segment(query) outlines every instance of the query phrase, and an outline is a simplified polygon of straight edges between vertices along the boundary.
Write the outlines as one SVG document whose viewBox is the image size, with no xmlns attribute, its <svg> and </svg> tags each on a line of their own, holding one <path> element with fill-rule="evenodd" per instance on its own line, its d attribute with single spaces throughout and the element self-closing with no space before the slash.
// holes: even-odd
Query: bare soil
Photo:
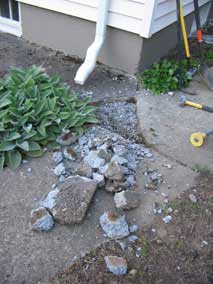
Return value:
<svg viewBox="0 0 213 284">
<path fill-rule="evenodd" d="M 103 245 L 79 260 L 68 269 L 56 275 L 50 283 L 59 284 L 128 284 L 132 283 L 155 284 L 170 284 L 174 283 L 179 284 L 208 284 L 213 283 L 213 219 L 212 215 L 213 211 L 213 174 L 203 173 L 199 177 L 195 186 L 180 196 L 169 205 L 173 210 L 171 214 L 173 218 L 171 224 L 164 224 L 162 220 L 162 216 L 156 216 L 153 225 L 137 233 L 139 240 L 124 251 L 122 251 L 120 247 L 116 242 L 112 241 Z M 106 255 L 124 256 L 128 262 L 128 268 L 129 272 L 126 276 L 118 277 L 107 271 L 104 261 Z M 194 203 L 188 199 L 191 192 L 197 197 L 197 203 Z M 141 249 L 139 258 L 134 255 L 139 246 Z M 132 268 L 136 270 L 133 274 Z"/>
</svg>

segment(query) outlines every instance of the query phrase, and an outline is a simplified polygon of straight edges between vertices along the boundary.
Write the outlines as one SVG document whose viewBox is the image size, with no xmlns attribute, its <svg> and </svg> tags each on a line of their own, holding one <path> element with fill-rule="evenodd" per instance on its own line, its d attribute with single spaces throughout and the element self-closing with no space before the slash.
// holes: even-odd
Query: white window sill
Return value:
<svg viewBox="0 0 213 284">
<path fill-rule="evenodd" d="M 20 22 L 15 21 L 2 17 L 0 17 L 0 31 L 1 31 L 15 35 L 19 37 L 22 35 L 22 31 L 21 24 Z"/>
</svg>

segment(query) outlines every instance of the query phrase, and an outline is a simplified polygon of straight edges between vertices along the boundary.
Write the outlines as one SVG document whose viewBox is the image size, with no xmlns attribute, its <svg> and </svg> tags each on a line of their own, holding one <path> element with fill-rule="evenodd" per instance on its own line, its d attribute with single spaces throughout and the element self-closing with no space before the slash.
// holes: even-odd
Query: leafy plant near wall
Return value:
<svg viewBox="0 0 213 284">
<path fill-rule="evenodd" d="M 143 87 L 152 91 L 154 95 L 160 94 L 162 93 L 166 93 L 170 91 L 174 91 L 178 89 L 179 84 L 178 83 L 178 62 L 174 60 L 168 60 L 164 59 L 158 63 L 152 65 L 150 69 L 144 71 L 144 72 L 141 78 L 141 82 Z M 183 62 L 183 74 L 182 76 L 184 88 L 188 86 L 191 79 L 187 74 L 187 65 L 185 59 Z M 195 66 L 199 65 L 195 62 L 193 62 L 193 65 Z"/>
<path fill-rule="evenodd" d="M 81 100 L 73 93 L 71 94 L 68 86 L 60 82 L 59 76 L 49 77 L 41 67 L 34 66 L 28 69 L 12 69 L 6 77 L 0 81 L 0 170 L 7 166 L 14 169 L 20 165 L 23 156 L 38 157 L 42 155 L 42 145 L 47 145 L 50 141 L 55 141 L 57 136 L 64 130 L 72 129 L 78 133 L 82 132 L 83 126 L 87 123 L 97 123 L 93 106 L 88 105 L 88 100 Z"/>
</svg>

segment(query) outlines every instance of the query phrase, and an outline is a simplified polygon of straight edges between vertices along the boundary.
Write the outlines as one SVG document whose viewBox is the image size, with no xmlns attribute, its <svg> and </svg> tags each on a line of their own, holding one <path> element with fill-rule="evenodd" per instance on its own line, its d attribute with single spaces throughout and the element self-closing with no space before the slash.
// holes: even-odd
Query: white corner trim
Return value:
<svg viewBox="0 0 213 284">
<path fill-rule="evenodd" d="M 140 35 L 146 38 L 150 38 L 152 35 L 151 31 L 152 29 L 153 18 L 154 14 L 155 6 L 157 2 L 156 0 L 150 0 L 145 3 L 144 15 L 143 16 L 144 22 L 143 20 L 142 25 Z"/>
<path fill-rule="evenodd" d="M 13 21 L 13 20 L 2 17 L 0 17 L 0 29 L 1 31 L 15 35 L 19 37 L 22 35 L 22 30 L 21 23 L 16 21 Z"/>
</svg>

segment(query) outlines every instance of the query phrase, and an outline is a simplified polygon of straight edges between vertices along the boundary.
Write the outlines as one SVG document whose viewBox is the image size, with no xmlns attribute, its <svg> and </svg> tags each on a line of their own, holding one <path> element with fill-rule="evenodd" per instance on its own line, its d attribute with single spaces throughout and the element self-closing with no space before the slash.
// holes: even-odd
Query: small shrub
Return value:
<svg viewBox="0 0 213 284">
<path fill-rule="evenodd" d="M 78 133 L 82 131 L 83 127 L 86 123 L 97 123 L 94 112 L 94 107 L 88 105 L 88 100 L 81 100 L 73 93 L 71 94 L 69 88 L 66 84 L 60 82 L 59 76 L 49 77 L 41 67 L 34 66 L 28 69 L 12 69 L 6 77 L 0 81 L 0 171 L 6 166 L 14 169 L 20 165 L 23 156 L 38 157 L 42 155 L 42 145 L 46 145 L 50 142 L 55 141 L 57 136 L 64 130 L 72 129 Z"/>
<path fill-rule="evenodd" d="M 178 89 L 179 85 L 178 80 L 178 62 L 174 60 L 163 60 L 158 63 L 152 65 L 150 69 L 144 71 L 141 81 L 144 88 L 152 91 L 154 95 L 160 94 L 162 93 L 166 93 L 170 91 L 174 91 Z M 184 59 L 183 64 L 183 70 L 182 75 L 183 85 L 184 87 L 188 86 L 191 79 L 187 74 L 186 62 Z M 195 65 L 195 63 L 192 64 Z"/>
</svg>

